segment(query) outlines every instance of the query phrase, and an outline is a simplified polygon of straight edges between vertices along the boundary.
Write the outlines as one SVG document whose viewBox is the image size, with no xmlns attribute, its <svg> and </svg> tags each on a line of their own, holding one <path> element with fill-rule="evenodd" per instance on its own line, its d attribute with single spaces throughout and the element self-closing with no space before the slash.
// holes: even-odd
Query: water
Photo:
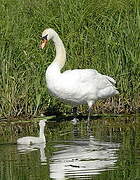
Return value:
<svg viewBox="0 0 140 180">
<path fill-rule="evenodd" d="M 88 140 L 73 141 L 70 145 L 64 145 L 62 144 L 55 146 L 61 149 L 54 153 L 54 154 L 51 159 L 52 161 L 50 164 L 50 177 L 54 179 L 65 179 L 65 177 L 70 178 L 74 177 L 77 178 L 85 179 L 89 179 L 91 175 L 98 174 L 109 169 L 112 169 L 114 165 L 117 160 L 116 150 L 118 150 L 119 144 L 101 141 L 97 141 L 94 137 L 90 136 Z"/>
<path fill-rule="evenodd" d="M 113 180 L 118 180 L 122 179 L 131 180 L 136 180 L 140 179 L 140 130 L 139 132 L 140 124 L 140 118 L 132 117 L 122 117 L 120 118 L 101 118 L 93 119 L 90 125 L 90 129 L 87 129 L 87 125 L 84 120 L 80 121 L 77 125 L 72 125 L 72 123 L 68 121 L 56 123 L 57 122 L 48 122 L 45 128 L 45 133 L 47 140 L 47 142 L 43 144 L 33 145 L 17 145 L 16 142 L 17 138 L 29 135 L 37 136 L 39 131 L 38 127 L 37 118 L 30 123 L 26 121 L 18 122 L 0 122 L 0 180 L 40 180 L 47 180 L 51 179 L 58 180 L 71 179 L 84 179 L 82 180 L 91 179 L 98 180 L 102 179 Z"/>
</svg>

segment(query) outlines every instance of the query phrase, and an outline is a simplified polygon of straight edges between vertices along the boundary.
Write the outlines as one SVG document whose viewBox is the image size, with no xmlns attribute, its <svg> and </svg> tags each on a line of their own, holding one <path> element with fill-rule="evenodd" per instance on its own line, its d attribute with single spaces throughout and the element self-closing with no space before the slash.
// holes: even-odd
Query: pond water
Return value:
<svg viewBox="0 0 140 180">
<path fill-rule="evenodd" d="M 17 145 L 16 140 L 20 137 L 32 135 L 33 136 L 38 136 L 39 128 L 38 123 L 39 119 L 34 119 L 29 122 L 25 120 L 23 121 L 0 121 L 0 180 L 47 180 L 52 179 L 56 180 L 73 179 L 80 179 L 87 180 L 85 179 L 104 180 L 102 179 L 111 180 L 118 180 L 122 179 L 131 180 L 136 180 L 140 179 L 140 118 L 136 117 L 117 117 L 115 118 L 111 117 L 101 118 L 93 117 L 90 124 L 90 129 L 87 125 L 86 120 L 81 120 L 75 126 L 69 121 L 56 122 L 50 119 L 46 124 L 45 135 L 48 142 L 35 145 Z"/>
</svg>

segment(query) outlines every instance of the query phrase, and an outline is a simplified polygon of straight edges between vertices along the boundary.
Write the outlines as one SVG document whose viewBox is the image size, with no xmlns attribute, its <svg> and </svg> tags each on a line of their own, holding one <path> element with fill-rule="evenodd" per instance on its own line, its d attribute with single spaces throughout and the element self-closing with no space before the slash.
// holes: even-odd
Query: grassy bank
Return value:
<svg viewBox="0 0 140 180">
<path fill-rule="evenodd" d="M 52 61 L 55 54 L 53 44 L 49 43 L 48 47 L 42 51 L 38 48 L 42 31 L 47 27 L 52 27 L 59 33 L 65 45 L 67 52 L 67 62 L 64 69 L 83 68 L 91 68 L 96 69 L 100 72 L 114 77 L 117 81 L 117 86 L 121 95 L 102 102 L 98 102 L 94 108 L 97 113 L 104 112 L 115 112 L 119 113 L 136 112 L 140 105 L 140 56 L 139 52 L 140 40 L 140 0 L 101 0 L 76 0 L 58 0 L 51 1 L 43 0 L 25 0 L 21 1 L 13 0 L 2 0 L 0 8 L 0 80 L 0 116 L 36 115 L 37 113 L 56 110 L 61 111 L 69 111 L 70 107 L 65 105 L 49 95 L 46 86 L 44 74 L 47 67 Z M 85 107 L 80 107 L 81 112 L 85 110 Z"/>
</svg>

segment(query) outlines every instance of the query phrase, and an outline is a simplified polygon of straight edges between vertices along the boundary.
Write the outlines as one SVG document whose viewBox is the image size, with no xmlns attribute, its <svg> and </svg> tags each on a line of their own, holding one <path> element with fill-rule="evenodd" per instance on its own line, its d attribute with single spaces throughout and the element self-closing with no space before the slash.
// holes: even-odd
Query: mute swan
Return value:
<svg viewBox="0 0 140 180">
<path fill-rule="evenodd" d="M 44 133 L 44 129 L 46 120 L 40 120 L 39 124 L 40 128 L 39 137 L 35 137 L 29 136 L 20 138 L 17 140 L 17 144 L 29 144 L 27 145 L 34 144 L 45 143 L 46 141 Z"/>
<path fill-rule="evenodd" d="M 92 107 L 92 106 L 97 100 L 110 97 L 119 93 L 116 89 L 116 87 L 114 86 L 116 82 L 113 78 L 106 75 L 103 75 L 92 69 L 80 69 L 68 70 L 62 73 L 61 72 L 66 60 L 66 52 L 62 41 L 59 36 L 53 29 L 49 28 L 50 29 L 45 29 L 42 34 L 42 41 L 40 47 L 41 48 L 43 49 L 48 41 L 51 40 L 53 41 L 56 49 L 56 55 L 54 61 L 49 66 L 46 71 L 46 76 L 47 86 L 49 90 L 52 94 L 53 95 L 59 98 L 64 102 L 72 104 L 74 107 L 81 104 L 88 104 L 89 110 L 88 121 L 90 118 L 90 114 Z"/>
</svg>

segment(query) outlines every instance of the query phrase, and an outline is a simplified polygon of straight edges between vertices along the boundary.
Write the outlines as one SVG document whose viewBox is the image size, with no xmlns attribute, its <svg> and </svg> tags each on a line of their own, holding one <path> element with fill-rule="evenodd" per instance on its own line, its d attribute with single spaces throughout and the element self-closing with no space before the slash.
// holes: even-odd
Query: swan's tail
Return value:
<svg viewBox="0 0 140 180">
<path fill-rule="evenodd" d="M 111 97 L 115 95 L 119 94 L 119 92 L 115 86 L 116 82 L 113 78 L 109 76 L 103 75 L 106 80 L 107 80 L 107 84 L 109 84 L 107 86 L 100 90 L 99 95 L 100 98 L 104 98 Z"/>
<path fill-rule="evenodd" d="M 116 84 L 116 82 L 112 77 L 105 75 L 104 76 L 105 78 L 113 84 Z"/>
<path fill-rule="evenodd" d="M 114 94 L 116 94 L 114 95 L 119 94 L 119 92 L 115 86 L 116 82 L 112 77 L 105 75 L 104 76 L 112 85 L 114 89 Z"/>
<path fill-rule="evenodd" d="M 120 93 L 119 92 L 114 86 L 109 86 L 101 90 L 100 91 L 98 94 L 99 98 L 106 98 L 111 97 Z"/>
</svg>

